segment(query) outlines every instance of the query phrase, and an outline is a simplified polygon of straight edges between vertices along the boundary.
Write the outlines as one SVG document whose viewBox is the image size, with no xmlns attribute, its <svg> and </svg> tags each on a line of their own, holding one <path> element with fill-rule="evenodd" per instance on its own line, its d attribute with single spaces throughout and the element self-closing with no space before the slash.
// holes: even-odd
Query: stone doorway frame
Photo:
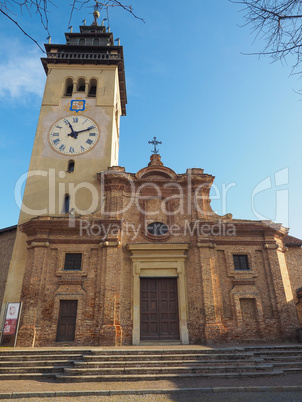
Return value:
<svg viewBox="0 0 302 402">
<path fill-rule="evenodd" d="M 185 260 L 187 257 L 186 253 L 189 247 L 188 243 L 172 243 L 168 244 L 128 244 L 127 247 L 131 253 L 132 267 L 132 316 L 133 322 L 132 345 L 140 345 L 140 278 L 147 277 L 177 277 L 178 300 L 179 316 L 179 325 L 180 339 L 183 344 L 189 344 L 189 339 L 187 323 L 187 298 L 185 272 Z"/>
</svg>

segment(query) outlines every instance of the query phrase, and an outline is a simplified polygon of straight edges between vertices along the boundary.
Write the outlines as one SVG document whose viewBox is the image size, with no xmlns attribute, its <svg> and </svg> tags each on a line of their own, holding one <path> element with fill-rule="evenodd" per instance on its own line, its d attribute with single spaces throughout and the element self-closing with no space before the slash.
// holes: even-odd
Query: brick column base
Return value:
<svg viewBox="0 0 302 402">
<path fill-rule="evenodd" d="M 34 346 L 36 334 L 36 330 L 34 326 L 24 326 L 19 329 L 18 334 L 17 342 L 16 346 L 18 347 L 22 346 L 23 347 L 32 347 Z"/>
<path fill-rule="evenodd" d="M 220 323 L 214 323 L 212 324 L 206 324 L 205 329 L 205 336 L 208 344 L 218 343 L 223 342 L 227 340 L 227 331 L 225 327 Z"/>
<path fill-rule="evenodd" d="M 100 346 L 121 346 L 122 344 L 122 329 L 120 325 L 105 325 L 101 327 L 100 336 Z"/>
</svg>

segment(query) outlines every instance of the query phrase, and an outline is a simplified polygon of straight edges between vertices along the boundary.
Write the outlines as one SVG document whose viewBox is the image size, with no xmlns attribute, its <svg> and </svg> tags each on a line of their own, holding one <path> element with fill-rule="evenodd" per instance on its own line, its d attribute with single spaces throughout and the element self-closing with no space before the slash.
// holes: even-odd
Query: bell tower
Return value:
<svg viewBox="0 0 302 402">
<path fill-rule="evenodd" d="M 96 212 L 100 207 L 98 173 L 118 164 L 120 116 L 126 115 L 126 106 L 127 100 L 125 78 L 123 48 L 115 41 L 112 32 L 96 22 L 100 14 L 95 10 L 93 25 L 82 25 L 77 33 L 69 32 L 65 34 L 66 44 L 45 44 L 46 56 L 42 58 L 42 63 L 47 76 L 45 87 L 22 204 L 19 221 L 19 226 L 36 217 L 55 217 L 60 218 L 73 214 L 77 216 Z M 18 230 L 8 276 L 3 305 L 8 301 L 19 302 L 27 257 L 27 239 L 25 234 Z"/>
<path fill-rule="evenodd" d="M 97 185 L 96 173 L 118 164 L 120 116 L 126 114 L 126 96 L 123 47 L 114 45 L 113 35 L 95 21 L 91 26 L 80 26 L 80 33 L 65 33 L 66 44 L 45 44 L 47 56 L 42 61 L 47 77 L 30 165 L 19 223 L 23 223 L 34 216 L 49 215 L 57 215 L 68 212 L 72 207 L 77 213 L 94 212 L 97 208 L 96 201 L 92 199 Z M 68 194 L 70 198 L 67 206 L 63 204 Z M 85 182 L 90 191 L 84 191 Z"/>
</svg>

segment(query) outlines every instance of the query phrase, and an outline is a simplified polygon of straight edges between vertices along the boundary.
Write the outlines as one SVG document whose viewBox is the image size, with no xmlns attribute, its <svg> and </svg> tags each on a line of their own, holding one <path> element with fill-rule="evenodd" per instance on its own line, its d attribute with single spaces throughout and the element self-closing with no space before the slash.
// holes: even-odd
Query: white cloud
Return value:
<svg viewBox="0 0 302 402">
<path fill-rule="evenodd" d="M 38 49 L 26 47 L 15 41 L 9 48 L 5 45 L 0 47 L 0 52 L 2 56 L 0 60 L 0 96 L 8 97 L 14 100 L 26 101 L 26 96 L 33 95 L 42 98 L 45 81 L 45 74 L 40 60 L 41 54 Z"/>
</svg>

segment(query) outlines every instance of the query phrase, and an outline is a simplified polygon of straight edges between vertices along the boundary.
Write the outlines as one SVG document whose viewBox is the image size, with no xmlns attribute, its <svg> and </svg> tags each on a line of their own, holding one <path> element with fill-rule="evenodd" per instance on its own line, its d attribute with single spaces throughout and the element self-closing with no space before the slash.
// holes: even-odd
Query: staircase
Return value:
<svg viewBox="0 0 302 402">
<path fill-rule="evenodd" d="M 0 381 L 2 380 L 33 379 L 50 378 L 54 379 L 57 375 L 64 373 L 64 370 L 68 368 L 74 367 L 74 362 L 83 360 L 83 353 L 89 353 L 89 350 L 73 349 L 74 350 L 68 349 L 31 349 L 31 348 L 20 350 L 7 350 L 0 348 Z"/>
<path fill-rule="evenodd" d="M 0 380 L 10 379 L 33 379 L 50 378 L 62 382 L 115 381 L 161 380 L 166 379 L 203 377 L 210 378 L 236 378 L 283 375 L 289 373 L 302 373 L 302 345 L 280 345 L 276 346 L 258 346 L 208 349 L 188 347 L 148 349 L 135 348 L 121 349 L 104 349 L 100 348 L 90 349 L 36 349 L 10 350 L 0 349 Z"/>
</svg>

